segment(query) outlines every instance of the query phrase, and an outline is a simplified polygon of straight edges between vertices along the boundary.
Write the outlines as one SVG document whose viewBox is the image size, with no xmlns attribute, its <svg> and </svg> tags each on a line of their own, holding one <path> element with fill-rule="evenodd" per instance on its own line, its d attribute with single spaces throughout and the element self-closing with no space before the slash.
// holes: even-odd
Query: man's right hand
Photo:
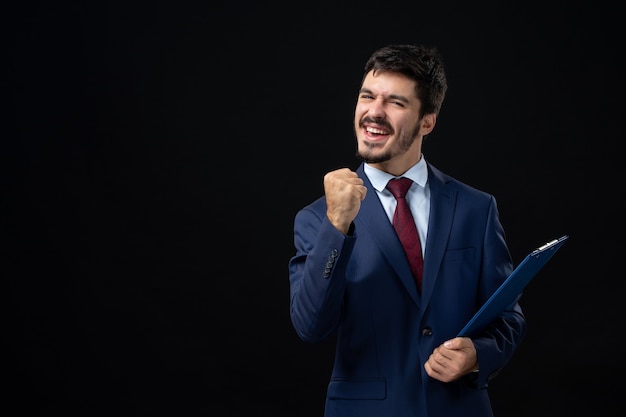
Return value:
<svg viewBox="0 0 626 417">
<path fill-rule="evenodd" d="M 324 176 L 324 186 L 327 208 L 327 216 L 332 224 L 340 231 L 345 234 L 348 233 L 350 225 L 358 213 L 362 200 L 365 198 L 367 190 L 363 184 L 363 180 L 353 171 L 347 168 L 342 168 L 337 170 L 329 172 Z"/>
</svg>

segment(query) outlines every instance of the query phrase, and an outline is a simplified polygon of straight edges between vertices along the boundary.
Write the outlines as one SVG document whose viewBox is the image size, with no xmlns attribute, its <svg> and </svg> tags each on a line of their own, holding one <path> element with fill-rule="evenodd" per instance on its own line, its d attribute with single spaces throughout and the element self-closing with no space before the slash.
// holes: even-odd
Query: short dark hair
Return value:
<svg viewBox="0 0 626 417">
<path fill-rule="evenodd" d="M 435 47 L 428 47 L 421 45 L 408 45 L 404 44 L 396 45 L 391 44 L 383 47 L 375 51 L 365 64 L 363 80 L 370 71 L 379 72 L 387 71 L 400 73 L 416 81 L 416 94 L 421 103 L 421 112 L 420 117 L 426 114 L 433 113 L 438 114 L 443 103 L 447 89 L 447 81 L 443 61 L 439 52 Z"/>
</svg>

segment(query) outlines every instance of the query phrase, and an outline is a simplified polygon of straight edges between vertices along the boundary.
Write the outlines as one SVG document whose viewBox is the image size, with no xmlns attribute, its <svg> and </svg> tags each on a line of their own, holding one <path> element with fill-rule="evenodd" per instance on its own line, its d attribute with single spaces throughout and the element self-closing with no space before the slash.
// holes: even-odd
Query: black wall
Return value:
<svg viewBox="0 0 626 417">
<path fill-rule="evenodd" d="M 622 285 L 623 187 L 623 163 L 618 148 L 624 137 L 624 62 L 619 12 L 599 2 L 545 2 L 512 6 L 498 2 L 392 3 L 243 4 L 199 2 L 110 2 L 40 2 L 4 7 L 2 31 L 5 103 L 1 156 L 2 178 L 0 249 L 5 313 L 2 318 L 8 405 L 16 408 L 15 416 L 143 416 L 198 415 L 321 416 L 332 357 L 332 341 L 314 347 L 298 340 L 290 324 L 287 263 L 292 253 L 292 221 L 297 210 L 321 194 L 323 173 L 344 166 L 355 167 L 352 113 L 364 62 L 374 49 L 388 43 L 423 43 L 439 47 L 448 68 L 449 92 L 435 131 L 423 146 L 427 159 L 448 173 L 496 196 L 515 262 L 544 242 L 568 233 L 570 240 L 528 286 L 522 300 L 529 323 L 530 335 L 512 362 L 490 386 L 496 416 L 611 416 L 623 411 Z"/>
</svg>

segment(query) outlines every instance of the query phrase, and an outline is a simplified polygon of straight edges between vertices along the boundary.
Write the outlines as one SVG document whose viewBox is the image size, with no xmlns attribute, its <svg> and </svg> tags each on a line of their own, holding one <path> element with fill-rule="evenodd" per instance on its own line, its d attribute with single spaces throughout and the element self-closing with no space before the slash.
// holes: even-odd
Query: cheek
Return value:
<svg viewBox="0 0 626 417">
<path fill-rule="evenodd" d="M 353 126 L 355 130 L 358 130 L 360 127 L 360 121 L 362 117 L 363 116 L 355 113 L 354 121 Z"/>
<path fill-rule="evenodd" d="M 363 118 L 367 113 L 368 109 L 368 107 L 362 104 L 357 104 L 355 108 L 354 117 L 355 122 L 357 122 Z"/>
</svg>

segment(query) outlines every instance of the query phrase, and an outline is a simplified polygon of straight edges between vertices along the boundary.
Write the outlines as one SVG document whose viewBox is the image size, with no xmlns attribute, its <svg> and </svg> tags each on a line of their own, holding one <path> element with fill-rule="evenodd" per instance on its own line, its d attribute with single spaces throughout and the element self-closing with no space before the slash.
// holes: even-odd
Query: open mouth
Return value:
<svg viewBox="0 0 626 417">
<path fill-rule="evenodd" d="M 388 134 L 385 130 L 372 127 L 368 127 L 370 126 L 366 127 L 366 131 L 371 134 L 380 135 L 384 135 Z"/>
<path fill-rule="evenodd" d="M 364 126 L 364 130 L 366 134 L 369 138 L 376 139 L 380 139 L 384 137 L 388 136 L 392 133 L 390 129 L 388 129 L 380 127 L 368 126 Z"/>
</svg>

